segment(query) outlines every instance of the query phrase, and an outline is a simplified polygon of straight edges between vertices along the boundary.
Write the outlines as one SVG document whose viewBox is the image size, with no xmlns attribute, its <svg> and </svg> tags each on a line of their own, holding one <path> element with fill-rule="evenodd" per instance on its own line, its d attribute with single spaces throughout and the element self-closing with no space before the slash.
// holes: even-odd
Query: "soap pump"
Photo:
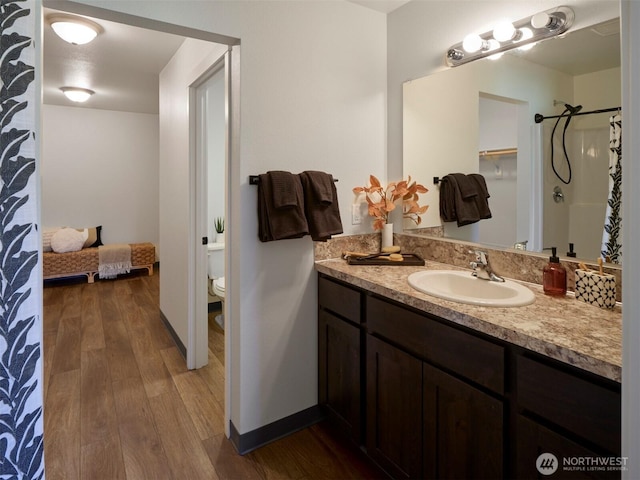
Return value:
<svg viewBox="0 0 640 480">
<path fill-rule="evenodd" d="M 543 268 L 543 290 L 545 294 L 555 296 L 562 296 L 566 295 L 567 288 L 566 271 L 564 267 L 560 263 L 559 259 L 556 255 L 557 251 L 556 247 L 551 247 L 552 255 L 549 259 L 549 263 Z"/>
<path fill-rule="evenodd" d="M 569 243 L 569 250 L 566 255 L 567 255 L 567 257 L 575 258 L 576 257 L 576 253 L 574 250 L 574 245 L 573 243 Z"/>
</svg>

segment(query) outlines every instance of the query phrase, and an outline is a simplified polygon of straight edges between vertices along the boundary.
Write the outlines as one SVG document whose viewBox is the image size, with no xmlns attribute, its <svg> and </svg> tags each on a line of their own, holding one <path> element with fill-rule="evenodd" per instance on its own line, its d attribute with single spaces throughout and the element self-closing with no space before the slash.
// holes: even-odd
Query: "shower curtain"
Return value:
<svg viewBox="0 0 640 480">
<path fill-rule="evenodd" d="M 622 139 L 622 122 L 621 113 L 610 117 L 609 176 L 609 191 L 601 250 L 602 257 L 614 263 L 622 264 L 622 238 L 621 234 L 622 222 L 621 210 L 622 206 L 622 149 L 621 145 Z"/>
</svg>

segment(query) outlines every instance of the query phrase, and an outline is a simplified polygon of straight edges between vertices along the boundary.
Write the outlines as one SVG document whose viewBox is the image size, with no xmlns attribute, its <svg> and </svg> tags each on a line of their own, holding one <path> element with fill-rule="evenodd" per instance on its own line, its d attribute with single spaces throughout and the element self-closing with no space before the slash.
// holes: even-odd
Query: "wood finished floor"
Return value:
<svg viewBox="0 0 640 480">
<path fill-rule="evenodd" d="M 383 477 L 354 446 L 342 441 L 323 425 L 316 425 L 243 456 L 238 455 L 224 435 L 224 333 L 209 316 L 209 366 L 195 371 L 187 371 L 184 360 L 162 323 L 159 311 L 159 274 L 149 277 L 139 273 L 111 281 L 98 281 L 94 284 L 71 282 L 48 282 L 44 289 L 44 377 L 45 467 L 47 480 L 173 479 L 177 480 L 218 479 L 366 479 Z"/>
</svg>

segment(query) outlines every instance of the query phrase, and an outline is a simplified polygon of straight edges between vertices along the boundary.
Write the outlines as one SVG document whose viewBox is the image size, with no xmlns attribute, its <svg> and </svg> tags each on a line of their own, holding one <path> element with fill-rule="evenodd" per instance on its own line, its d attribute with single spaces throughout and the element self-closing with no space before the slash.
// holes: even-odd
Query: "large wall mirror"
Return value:
<svg viewBox="0 0 640 480">
<path fill-rule="evenodd" d="M 536 252 L 554 245 L 562 255 L 573 245 L 578 257 L 592 261 L 600 256 L 608 199 L 610 195 L 609 164 L 610 116 L 617 115 L 621 100 L 619 18 L 571 32 L 562 37 L 546 40 L 526 51 L 514 50 L 496 60 L 484 59 L 404 83 L 403 100 L 403 171 L 430 187 L 423 201 L 430 206 L 417 231 L 414 224 L 404 223 L 405 231 L 436 235 L 504 248 L 525 248 Z M 492 218 L 461 227 L 454 222 L 441 222 L 439 211 L 439 185 L 431 185 L 432 177 L 442 177 L 450 173 L 481 173 L 486 179 Z M 564 133 L 566 117 L 559 120 L 555 135 L 551 135 L 557 120 L 552 118 L 536 124 L 534 115 L 557 116 L 566 110 L 565 104 L 581 108 Z M 589 112 L 612 109 L 601 113 Z"/>
</svg>

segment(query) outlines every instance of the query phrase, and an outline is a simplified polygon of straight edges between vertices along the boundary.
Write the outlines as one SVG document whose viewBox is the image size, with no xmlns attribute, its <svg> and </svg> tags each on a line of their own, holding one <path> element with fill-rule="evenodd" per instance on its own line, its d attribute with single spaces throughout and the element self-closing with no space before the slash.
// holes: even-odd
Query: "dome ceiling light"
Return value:
<svg viewBox="0 0 640 480">
<path fill-rule="evenodd" d="M 74 102 L 81 103 L 86 102 L 95 92 L 89 89 L 74 87 L 63 87 L 60 89 L 68 99 Z"/>
<path fill-rule="evenodd" d="M 46 18 L 56 34 L 61 38 L 67 42 L 74 45 L 82 45 L 91 42 L 97 35 L 103 31 L 102 27 L 96 23 L 81 17 L 69 16 L 71 15 L 54 14 Z"/>
</svg>

